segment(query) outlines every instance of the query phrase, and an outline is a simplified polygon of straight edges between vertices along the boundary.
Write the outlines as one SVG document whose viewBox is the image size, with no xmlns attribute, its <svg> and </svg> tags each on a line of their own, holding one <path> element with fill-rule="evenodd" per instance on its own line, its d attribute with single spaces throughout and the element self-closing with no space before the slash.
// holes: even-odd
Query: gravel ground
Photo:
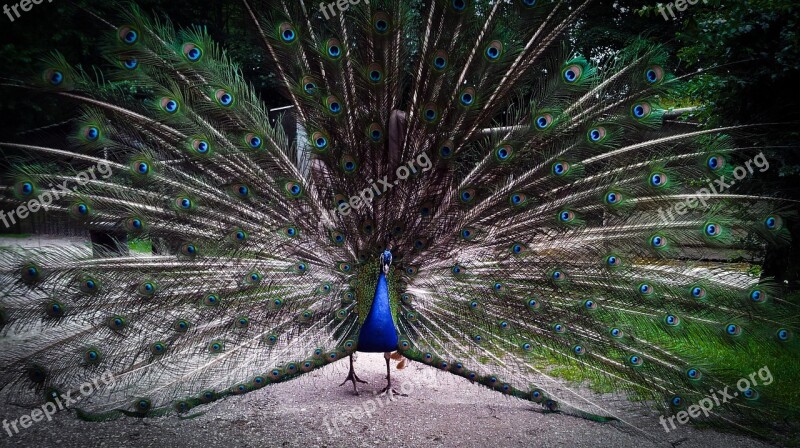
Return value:
<svg viewBox="0 0 800 448">
<path fill-rule="evenodd" d="M 324 447 L 399 447 L 412 446 L 451 447 L 522 447 L 526 446 L 561 447 L 620 447 L 643 448 L 652 446 L 707 447 L 767 447 L 763 443 L 746 437 L 686 427 L 665 434 L 656 414 L 620 398 L 597 396 L 592 398 L 634 426 L 594 422 L 562 414 L 541 414 L 532 403 L 507 397 L 459 378 L 417 363 L 392 374 L 395 388 L 409 395 L 389 401 L 374 394 L 385 386 L 385 364 L 381 354 L 357 354 L 356 372 L 370 384 L 359 384 L 360 396 L 353 395 L 351 383 L 338 387 L 346 375 L 348 364 L 343 361 L 311 373 L 300 379 L 276 385 L 242 396 L 229 398 L 201 409 L 204 414 L 192 419 L 180 419 L 173 416 L 156 419 L 125 419 L 103 423 L 90 423 L 77 420 L 72 412 L 61 412 L 50 422 L 39 422 L 11 437 L 5 432 L 0 432 L 0 446 L 117 447 L 215 447 L 219 446 L 258 447 L 319 446 Z M 3 404 L 0 408 L 0 419 L 13 420 L 30 413 L 29 409 Z M 347 413 L 351 416 L 347 422 L 342 420 Z M 374 409 L 368 417 L 364 411 Z"/>
</svg>

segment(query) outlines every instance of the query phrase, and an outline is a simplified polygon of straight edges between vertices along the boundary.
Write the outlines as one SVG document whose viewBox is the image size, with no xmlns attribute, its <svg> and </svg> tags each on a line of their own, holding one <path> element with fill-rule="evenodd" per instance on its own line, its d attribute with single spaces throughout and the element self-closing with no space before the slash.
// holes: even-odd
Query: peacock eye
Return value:
<svg viewBox="0 0 800 448">
<path fill-rule="evenodd" d="M 193 43 L 187 43 L 183 45 L 182 50 L 184 57 L 191 62 L 197 62 L 202 58 L 203 54 L 203 50 L 197 45 Z"/>
<path fill-rule="evenodd" d="M 623 337 L 624 334 L 622 330 L 618 328 L 612 328 L 610 332 L 611 336 L 615 338 L 619 338 Z"/>
<path fill-rule="evenodd" d="M 459 194 L 459 199 L 460 199 L 462 203 L 467 203 L 465 204 L 471 203 L 474 201 L 476 192 L 475 193 L 475 189 L 465 189 L 467 190 L 462 190 Z"/>
<path fill-rule="evenodd" d="M 650 244 L 653 248 L 660 249 L 666 247 L 667 243 L 667 239 L 660 235 L 656 235 L 650 238 Z"/>
<path fill-rule="evenodd" d="M 500 41 L 497 40 L 490 42 L 487 46 L 485 50 L 485 55 L 487 59 L 491 62 L 497 61 L 502 54 L 503 50 L 503 45 Z"/>
<path fill-rule="evenodd" d="M 772 231 L 776 231 L 782 229 L 783 225 L 782 218 L 779 216 L 773 215 L 769 215 L 764 221 L 764 225 L 768 230 Z"/>
<path fill-rule="evenodd" d="M 647 296 L 652 294 L 654 290 L 652 286 L 646 283 L 643 283 L 638 286 L 638 290 L 640 294 Z"/>
<path fill-rule="evenodd" d="M 573 350 L 576 355 L 584 355 L 586 352 L 586 348 L 580 345 L 577 345 L 573 347 Z"/>
<path fill-rule="evenodd" d="M 680 319 L 678 316 L 672 315 L 670 314 L 665 317 L 664 321 L 667 325 L 672 326 L 678 326 L 680 323 Z"/>
<path fill-rule="evenodd" d="M 454 10 L 458 12 L 461 12 L 465 10 L 467 6 L 467 1 L 465 0 L 452 0 L 451 5 Z"/>
<path fill-rule="evenodd" d="M 509 160 L 513 153 L 513 148 L 509 145 L 505 145 L 498 147 L 495 151 L 495 156 L 497 160 L 501 161 L 505 161 Z"/>
<path fill-rule="evenodd" d="M 562 69 L 562 76 L 564 81 L 570 84 L 577 82 L 581 77 L 583 73 L 583 69 L 580 65 L 576 64 L 572 64 Z"/>
<path fill-rule="evenodd" d="M 571 167 L 569 163 L 559 161 L 561 162 L 555 162 L 552 166 L 551 170 L 553 174 L 560 177 L 564 176 L 569 172 Z"/>
<path fill-rule="evenodd" d="M 695 368 L 691 368 L 686 371 L 687 376 L 691 379 L 694 380 L 699 380 L 702 376 L 701 372 Z"/>
<path fill-rule="evenodd" d="M 646 118 L 650 115 L 652 111 L 652 107 L 649 103 L 645 102 L 640 102 L 634 104 L 631 108 L 631 112 L 633 116 L 637 119 L 642 119 Z"/>
<path fill-rule="evenodd" d="M 130 70 L 134 70 L 139 67 L 139 62 L 137 58 L 133 57 L 122 60 L 123 61 L 123 65 L 125 69 Z"/>
<path fill-rule="evenodd" d="M 534 120 L 535 127 L 539 130 L 545 130 L 551 127 L 553 121 L 553 117 L 551 113 L 546 113 L 536 117 Z"/>
<path fill-rule="evenodd" d="M 460 99 L 460 104 L 463 106 L 470 106 L 474 104 L 475 100 L 475 89 L 471 87 L 468 87 L 461 92 Z"/>
<path fill-rule="evenodd" d="M 650 185 L 657 188 L 663 187 L 667 184 L 668 176 L 664 173 L 661 172 L 651 173 L 649 180 Z"/>
<path fill-rule="evenodd" d="M 591 142 L 596 143 L 602 141 L 605 137 L 607 133 L 605 127 L 598 127 L 590 130 L 587 134 L 588 137 Z"/>
<path fill-rule="evenodd" d="M 635 366 L 639 366 L 643 364 L 643 360 L 640 356 L 636 355 L 633 355 L 629 357 L 629 361 L 631 365 Z"/>
<path fill-rule="evenodd" d="M 201 155 L 208 154 L 210 150 L 210 145 L 207 140 L 195 139 L 192 144 L 194 151 Z"/>
<path fill-rule="evenodd" d="M 725 166 L 725 159 L 718 155 L 709 156 L 706 162 L 707 167 L 712 171 L 718 171 Z"/>
<path fill-rule="evenodd" d="M 584 301 L 584 308 L 588 310 L 593 310 L 597 309 L 597 303 L 594 301 L 589 299 Z"/>
<path fill-rule="evenodd" d="M 706 292 L 705 288 L 698 286 L 692 288 L 691 293 L 694 298 L 700 299 L 705 297 L 706 293 Z"/>
<path fill-rule="evenodd" d="M 511 205 L 516 207 L 520 206 L 524 206 L 527 202 L 527 195 L 523 193 L 512 193 L 509 198 L 509 203 L 510 201 Z"/>
<path fill-rule="evenodd" d="M 712 222 L 706 224 L 704 230 L 705 234 L 709 237 L 710 237 L 714 238 L 719 236 L 721 232 L 721 227 L 717 224 Z"/>
<path fill-rule="evenodd" d="M 229 107 L 233 105 L 235 101 L 234 96 L 230 92 L 225 89 L 217 89 L 214 94 L 214 96 L 218 104 L 224 107 Z"/>
<path fill-rule="evenodd" d="M 650 84 L 654 84 L 658 83 L 663 80 L 664 74 L 663 68 L 659 66 L 655 65 L 648 68 L 645 72 L 645 77 L 646 81 Z"/>
<path fill-rule="evenodd" d="M 95 126 L 90 125 L 83 128 L 81 134 L 86 141 L 94 142 L 98 140 L 100 136 L 100 129 Z"/>
<path fill-rule="evenodd" d="M 297 39 L 297 33 L 295 30 L 293 25 L 289 23 L 283 23 L 279 26 L 278 31 L 281 41 L 288 44 L 295 42 Z"/>
<path fill-rule="evenodd" d="M 728 324 L 725 329 L 726 333 L 731 336 L 736 336 L 740 335 L 742 331 L 741 327 L 735 324 Z"/>
<path fill-rule="evenodd" d="M 139 33 L 137 29 L 131 26 L 126 25 L 119 28 L 117 34 L 119 38 L 124 44 L 128 45 L 132 45 L 136 43 L 139 39 Z"/>
<path fill-rule="evenodd" d="M 263 138 L 255 133 L 250 133 L 245 136 L 245 143 L 252 149 L 261 149 L 263 142 Z"/>
<path fill-rule="evenodd" d="M 564 210 L 559 213 L 559 220 L 564 223 L 569 223 L 574 221 L 575 216 L 574 212 L 573 212 L 569 210 Z"/>
<path fill-rule="evenodd" d="M 325 99 L 325 104 L 327 107 L 328 111 L 335 115 L 339 114 L 342 110 L 342 106 L 337 97 L 333 96 L 330 96 Z"/>
<path fill-rule="evenodd" d="M 751 291 L 750 296 L 751 301 L 755 302 L 756 303 L 762 303 L 766 301 L 767 295 L 761 290 L 756 289 L 756 290 Z"/>
<path fill-rule="evenodd" d="M 446 52 L 442 50 L 438 50 L 434 55 L 433 60 L 433 64 L 434 68 L 438 71 L 442 71 L 446 69 L 448 65 L 448 57 Z"/>
<path fill-rule="evenodd" d="M 42 75 L 44 82 L 48 83 L 53 86 L 59 86 L 63 83 L 65 78 L 62 72 L 58 70 L 54 69 L 49 69 L 44 71 L 43 75 Z"/>
<path fill-rule="evenodd" d="M 610 205 L 616 205 L 620 203 L 622 199 L 622 195 L 620 193 L 613 191 L 607 193 L 605 198 L 605 202 Z"/>
<path fill-rule="evenodd" d="M 791 336 L 791 334 L 788 329 L 781 328 L 776 332 L 776 336 L 778 340 L 784 342 L 789 340 Z"/>
<path fill-rule="evenodd" d="M 180 105 L 177 100 L 169 97 L 163 97 L 158 103 L 161 109 L 169 114 L 174 114 L 178 112 L 180 108 Z"/>
</svg>

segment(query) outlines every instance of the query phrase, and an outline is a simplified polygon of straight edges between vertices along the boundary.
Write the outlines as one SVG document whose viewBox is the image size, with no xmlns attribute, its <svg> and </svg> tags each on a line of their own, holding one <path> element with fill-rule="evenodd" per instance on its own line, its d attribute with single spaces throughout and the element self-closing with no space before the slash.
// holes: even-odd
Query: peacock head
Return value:
<svg viewBox="0 0 800 448">
<path fill-rule="evenodd" d="M 381 255 L 381 263 L 382 269 L 385 274 L 388 274 L 389 268 L 392 262 L 392 253 L 390 249 L 385 249 Z"/>
</svg>

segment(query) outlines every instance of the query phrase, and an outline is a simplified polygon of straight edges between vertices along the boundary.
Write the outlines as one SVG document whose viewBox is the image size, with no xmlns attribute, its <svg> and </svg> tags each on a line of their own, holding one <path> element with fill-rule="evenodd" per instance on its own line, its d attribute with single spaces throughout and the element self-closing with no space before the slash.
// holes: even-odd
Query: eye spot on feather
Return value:
<svg viewBox="0 0 800 448">
<path fill-rule="evenodd" d="M 689 368 L 686 372 L 687 377 L 692 380 L 698 380 L 702 378 L 702 374 L 698 369 L 694 368 Z"/>
<path fill-rule="evenodd" d="M 573 84 L 579 80 L 580 80 L 583 73 L 583 69 L 580 65 L 576 64 L 572 64 L 562 69 L 562 77 L 565 82 L 569 84 Z"/>
<path fill-rule="evenodd" d="M 577 345 L 573 347 L 573 351 L 576 355 L 581 356 L 585 354 L 586 352 L 586 348 L 580 345 Z"/>
<path fill-rule="evenodd" d="M 725 160 L 722 156 L 716 155 L 712 155 L 707 158 L 706 165 L 711 172 L 716 172 L 721 170 L 726 165 Z"/>
<path fill-rule="evenodd" d="M 549 113 L 545 113 L 538 116 L 534 119 L 534 125 L 537 130 L 545 130 L 551 127 L 553 122 L 553 115 Z"/>
<path fill-rule="evenodd" d="M 219 105 L 227 108 L 233 106 L 235 102 L 235 99 L 232 93 L 225 89 L 217 89 L 214 94 L 214 97 Z"/>
<path fill-rule="evenodd" d="M 583 306 L 586 310 L 593 311 L 597 309 L 597 304 L 594 300 L 588 299 L 583 302 Z"/>
<path fill-rule="evenodd" d="M 655 172 L 650 175 L 649 180 L 650 185 L 654 187 L 659 188 L 664 187 L 668 181 L 668 177 L 665 173 L 661 172 Z"/>
<path fill-rule="evenodd" d="M 168 97 L 164 97 L 159 101 L 159 105 L 162 110 L 170 115 L 175 114 L 180 110 L 180 105 L 178 101 L 173 98 Z"/>
<path fill-rule="evenodd" d="M 650 238 L 650 246 L 656 249 L 662 249 L 666 247 L 667 246 L 667 242 L 666 238 L 660 235 L 655 235 Z"/>
<path fill-rule="evenodd" d="M 66 307 L 61 303 L 57 301 L 53 301 L 48 303 L 45 309 L 48 316 L 52 318 L 59 318 L 64 316 L 66 312 Z"/>
<path fill-rule="evenodd" d="M 224 349 L 224 345 L 221 341 L 215 340 L 209 343 L 207 349 L 208 347 L 209 352 L 213 354 L 221 353 Z"/>
<path fill-rule="evenodd" d="M 91 365 L 98 364 L 101 360 L 101 355 L 99 351 L 95 349 L 90 349 L 84 352 L 84 359 L 86 363 Z"/>
<path fill-rule="evenodd" d="M 679 317 L 675 315 L 670 314 L 666 316 L 665 315 L 664 321 L 667 325 L 673 327 L 677 327 L 680 323 L 681 321 Z"/>
<path fill-rule="evenodd" d="M 467 0 L 451 0 L 451 6 L 454 11 L 459 12 L 463 12 L 467 7 Z"/>
<path fill-rule="evenodd" d="M 705 298 L 706 294 L 706 289 L 700 286 L 696 286 L 692 288 L 691 289 L 691 294 L 693 298 L 697 299 L 701 299 Z"/>
<path fill-rule="evenodd" d="M 139 66 L 139 62 L 137 58 L 133 57 L 128 57 L 130 58 L 123 59 L 122 62 L 123 67 L 127 70 L 130 71 L 137 69 Z"/>
<path fill-rule="evenodd" d="M 663 80 L 664 76 L 664 71 L 662 67 L 657 65 L 654 65 L 645 70 L 645 79 L 647 83 L 651 84 L 655 84 L 659 83 Z"/>
<path fill-rule="evenodd" d="M 182 50 L 184 56 L 188 61 L 193 62 L 197 62 L 201 59 L 203 55 L 203 51 L 201 47 L 200 47 L 194 43 L 187 43 L 183 45 Z"/>
<path fill-rule="evenodd" d="M 621 203 L 623 197 L 622 194 L 616 191 L 609 191 L 605 196 L 605 203 L 612 206 L 617 205 Z"/>
<path fill-rule="evenodd" d="M 484 53 L 487 60 L 493 62 L 499 60 L 502 54 L 503 54 L 504 46 L 498 39 L 489 43 L 486 48 Z"/>
<path fill-rule="evenodd" d="M 787 341 L 791 338 L 792 334 L 791 333 L 788 329 L 782 328 L 775 333 L 778 340 L 782 342 L 786 342 Z"/>
<path fill-rule="evenodd" d="M 569 173 L 571 168 L 570 164 L 566 162 L 560 161 L 556 162 L 552 165 L 551 172 L 558 177 L 562 177 Z"/>
<path fill-rule="evenodd" d="M 117 35 L 121 42 L 127 45 L 132 45 L 139 41 L 139 33 L 137 29 L 129 25 L 125 25 L 118 29 Z"/>
<path fill-rule="evenodd" d="M 642 283 L 638 285 L 637 289 L 640 295 L 645 296 L 645 297 L 650 296 L 654 293 L 654 289 L 650 284 L 646 283 Z"/>
<path fill-rule="evenodd" d="M 624 336 L 624 332 L 620 329 L 615 327 L 610 330 L 610 332 L 611 336 L 616 339 L 619 339 L 623 337 Z"/>
<path fill-rule="evenodd" d="M 725 328 L 726 334 L 730 336 L 738 336 L 742 333 L 742 329 L 739 325 L 733 324 L 727 324 Z"/>
<path fill-rule="evenodd" d="M 628 359 L 629 363 L 633 366 L 637 367 L 642 365 L 643 363 L 643 358 L 638 355 L 631 355 Z"/>
<path fill-rule="evenodd" d="M 563 334 L 566 332 L 566 328 L 565 324 L 557 323 L 552 326 L 553 331 L 557 334 Z"/>
<path fill-rule="evenodd" d="M 767 294 L 763 291 L 759 289 L 755 289 L 750 292 L 749 296 L 751 301 L 755 303 L 763 303 L 765 302 L 767 298 Z"/>
<path fill-rule="evenodd" d="M 767 230 L 772 231 L 777 231 L 783 229 L 783 222 L 781 217 L 776 215 L 769 215 L 764 221 L 764 225 Z"/>
<path fill-rule="evenodd" d="M 713 238 L 719 237 L 721 233 L 722 229 L 720 225 L 716 223 L 712 222 L 707 222 L 704 227 L 704 232 L 706 236 Z"/>
<path fill-rule="evenodd" d="M 595 143 L 600 142 L 606 138 L 607 132 L 604 127 L 600 126 L 592 129 L 588 131 L 587 136 L 590 142 Z"/>
<path fill-rule="evenodd" d="M 631 108 L 631 113 L 633 117 L 639 120 L 649 117 L 652 111 L 652 107 L 649 103 L 645 102 L 640 102 L 634 104 Z"/>
<path fill-rule="evenodd" d="M 280 38 L 283 43 L 287 44 L 291 44 L 297 40 L 297 33 L 293 25 L 289 23 L 285 22 L 279 25 L 278 29 L 278 33 Z"/>
<path fill-rule="evenodd" d="M 531 392 L 530 397 L 531 395 L 531 400 L 537 403 L 541 403 L 545 398 L 545 396 L 544 392 L 539 389 L 535 389 Z"/>
<path fill-rule="evenodd" d="M 42 79 L 43 77 L 44 82 L 56 87 L 62 85 L 65 79 L 63 72 L 55 69 L 48 69 L 43 72 Z"/>
</svg>

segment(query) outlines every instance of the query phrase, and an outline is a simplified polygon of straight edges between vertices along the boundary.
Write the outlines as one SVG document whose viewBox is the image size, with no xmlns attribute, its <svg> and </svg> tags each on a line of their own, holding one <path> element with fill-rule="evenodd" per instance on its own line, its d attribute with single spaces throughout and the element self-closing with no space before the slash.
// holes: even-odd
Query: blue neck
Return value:
<svg viewBox="0 0 800 448">
<path fill-rule="evenodd" d="M 360 330 L 357 348 L 359 352 L 389 352 L 397 350 L 398 339 L 391 313 L 388 286 L 385 275 L 382 271 L 379 276 L 371 308 Z"/>
</svg>

